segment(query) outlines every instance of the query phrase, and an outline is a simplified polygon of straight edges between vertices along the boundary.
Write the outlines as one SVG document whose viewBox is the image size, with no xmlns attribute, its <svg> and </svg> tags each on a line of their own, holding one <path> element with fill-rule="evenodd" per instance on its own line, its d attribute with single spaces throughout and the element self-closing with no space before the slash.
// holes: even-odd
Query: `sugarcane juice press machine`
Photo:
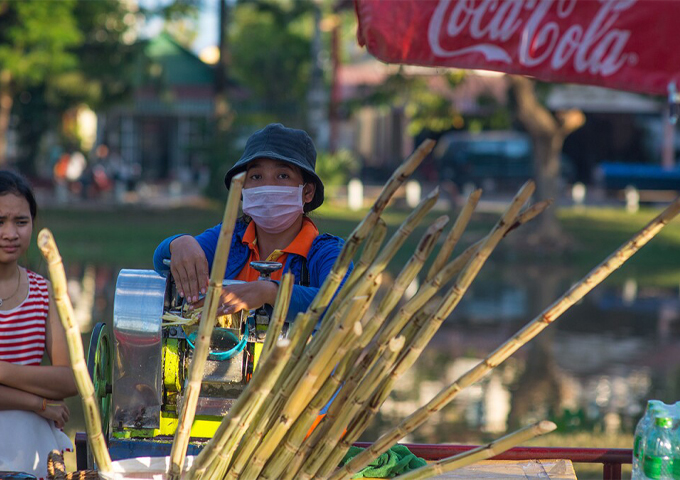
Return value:
<svg viewBox="0 0 680 480">
<path fill-rule="evenodd" d="M 194 340 L 198 327 L 197 322 L 189 325 L 171 321 L 173 317 L 187 317 L 184 301 L 177 293 L 172 276 L 165 278 L 153 271 L 124 269 L 119 272 L 115 291 L 112 327 L 110 333 L 104 323 L 98 323 L 92 333 L 87 362 L 102 417 L 102 426 L 112 460 L 136 457 L 169 455 L 186 389 L 189 366 L 194 354 Z M 250 312 L 244 311 L 218 318 L 212 336 L 187 454 L 197 454 L 213 434 L 250 379 L 259 359 L 270 318 L 267 310 L 261 308 Z M 78 469 L 92 468 L 92 459 L 86 447 L 86 434 L 75 435 Z M 278 262 L 252 262 L 251 266 L 260 272 L 260 280 L 268 280 L 271 273 L 281 268 Z M 225 280 L 224 285 L 244 282 Z"/>
</svg>

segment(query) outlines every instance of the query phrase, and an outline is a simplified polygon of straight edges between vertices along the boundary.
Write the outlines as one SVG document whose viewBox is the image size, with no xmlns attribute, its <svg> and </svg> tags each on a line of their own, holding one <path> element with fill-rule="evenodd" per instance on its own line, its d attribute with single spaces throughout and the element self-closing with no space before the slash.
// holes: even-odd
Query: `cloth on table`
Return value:
<svg viewBox="0 0 680 480">
<path fill-rule="evenodd" d="M 426 465 L 426 461 L 416 456 L 406 447 L 402 445 L 395 445 L 387 451 L 374 460 L 367 466 L 351 478 L 392 478 L 404 473 L 417 469 Z M 348 451 L 342 461 L 340 466 L 343 466 L 365 449 L 352 446 Z"/>
</svg>

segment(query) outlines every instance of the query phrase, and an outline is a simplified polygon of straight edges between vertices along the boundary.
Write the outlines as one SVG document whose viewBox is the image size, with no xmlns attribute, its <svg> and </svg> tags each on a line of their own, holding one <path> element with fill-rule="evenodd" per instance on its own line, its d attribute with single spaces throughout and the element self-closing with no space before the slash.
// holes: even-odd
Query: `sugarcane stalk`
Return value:
<svg viewBox="0 0 680 480">
<path fill-rule="evenodd" d="M 294 275 L 291 273 L 285 273 L 282 278 L 279 285 L 273 310 L 268 329 L 266 334 L 265 341 L 262 348 L 261 357 L 263 360 L 267 356 L 276 344 L 282 331 L 287 315 L 290 303 L 294 281 Z"/>
<path fill-rule="evenodd" d="M 283 382 L 277 385 L 275 389 L 277 395 L 271 403 L 263 420 L 252 430 L 245 447 L 241 449 L 229 473 L 233 478 L 237 478 L 253 453 L 256 446 L 261 440 L 265 430 L 271 430 L 273 422 L 283 410 L 285 404 L 291 396 L 299 381 L 311 363 L 311 352 L 313 341 L 305 350 L 305 358 L 300 361 L 298 352 L 305 346 L 301 343 L 294 351 L 293 355 L 281 377 Z M 345 315 L 346 308 L 360 308 L 357 299 L 362 297 L 366 303 L 365 308 L 369 305 L 376 290 L 371 290 L 369 294 L 353 298 L 351 304 L 344 302 L 340 311 L 336 311 L 334 317 L 341 317 L 346 319 L 357 318 L 356 312 Z M 334 325 L 342 331 L 345 327 L 338 325 L 332 317 L 327 323 Z M 303 330 L 308 331 L 306 328 L 294 330 L 294 334 L 300 334 Z M 343 337 L 335 335 L 335 341 L 341 341 Z M 322 355 L 323 359 L 329 354 L 327 349 Z M 311 389 L 308 394 L 312 395 L 317 390 Z M 328 366 L 325 372 L 331 373 Z M 315 338 L 319 338 L 319 332 Z M 329 365 L 334 363 L 329 361 Z M 305 315 L 309 315 L 308 311 Z"/>
<path fill-rule="evenodd" d="M 414 230 L 420 223 L 425 216 L 435 205 L 439 197 L 439 189 L 437 187 L 420 202 L 404 221 L 379 254 L 364 276 L 364 281 L 369 282 L 371 277 L 383 271 L 394 256 Z M 441 223 L 444 217 L 438 217 L 437 224 Z M 449 221 L 447 216 L 445 222 Z"/>
<path fill-rule="evenodd" d="M 393 174 L 387 182 L 378 198 L 367 215 L 354 230 L 345 244 L 329 276 L 324 283 L 307 311 L 314 320 L 318 319 L 321 312 L 325 309 L 343 277 L 352 257 L 363 240 L 375 227 L 380 220 L 380 216 L 394 193 L 404 182 L 432 149 L 435 142 L 426 139 L 416 150 Z M 438 188 L 425 198 L 405 221 L 381 253 L 380 263 L 386 263 L 396 252 L 408 235 L 435 203 L 438 196 Z M 322 344 L 328 332 L 333 330 L 334 326 L 333 322 L 324 322 L 321 329 L 314 338 L 313 343 Z M 328 319 L 343 305 L 342 298 L 336 298 L 326 315 Z M 346 289 L 350 297 L 362 294 L 358 288 Z M 308 336 L 316 323 L 311 322 Z M 381 270 L 374 269 L 372 275 L 377 275 Z M 335 270 L 342 271 L 342 275 L 334 274 Z M 344 298 L 345 294 L 341 291 L 338 295 Z M 366 284 L 370 284 L 370 280 L 366 280 Z M 331 289 L 331 283 L 336 286 Z M 335 275 L 334 281 L 330 278 Z"/>
<path fill-rule="evenodd" d="M 433 282 L 438 288 L 452 280 L 463 268 L 477 252 L 479 248 L 487 239 L 488 235 L 470 246 L 450 262 L 434 277 L 425 283 Z M 507 236 L 512 231 L 536 217 L 552 204 L 552 200 L 545 200 L 537 203 L 530 206 L 519 215 L 513 225 L 506 229 L 504 236 Z M 425 285 L 418 291 L 424 290 Z M 418 308 L 423 307 L 421 304 Z"/>
<path fill-rule="evenodd" d="M 435 276 L 447 262 L 457 244 L 466 228 L 481 196 L 482 190 L 478 189 L 470 194 L 463 208 L 457 218 L 449 233 L 445 239 L 436 257 L 425 278 L 426 282 Z"/>
<path fill-rule="evenodd" d="M 489 443 L 485 445 L 451 457 L 440 460 L 417 469 L 396 477 L 401 480 L 418 480 L 430 478 L 436 475 L 441 475 L 495 456 L 531 439 L 536 437 L 556 430 L 556 425 L 552 422 L 544 420 L 528 426 Z"/>
<path fill-rule="evenodd" d="M 241 173 L 233 177 L 220 231 L 212 266 L 208 289 L 205 297 L 203 313 L 200 322 L 195 344 L 194 355 L 189 370 L 185 398 L 181 406 L 177 428 L 175 434 L 171 451 L 168 475 L 169 480 L 179 480 L 183 467 L 200 390 L 206 361 L 209 351 L 210 340 L 215 323 L 230 246 L 238 211 L 245 174 Z"/>
<path fill-rule="evenodd" d="M 302 417 L 309 414 L 310 405 L 306 409 L 291 430 L 291 437 L 290 441 L 286 438 L 285 447 L 293 453 L 293 457 L 284 472 L 281 472 L 279 480 L 291 480 L 297 478 L 297 473 L 303 462 L 306 458 L 306 451 L 302 448 L 307 446 L 309 438 L 324 427 L 326 415 L 322 420 L 307 437 L 306 433 L 301 445 L 296 442 L 298 425 Z M 361 355 L 361 350 L 356 350 L 350 354 L 340 363 L 327 382 L 316 395 L 322 399 L 327 399 L 325 404 L 315 398 L 313 401 L 316 404 L 322 403 L 324 405 L 329 401 L 332 396 L 343 383 L 355 364 L 357 359 Z M 339 399 L 341 390 L 332 401 L 334 406 Z"/>
<path fill-rule="evenodd" d="M 330 307 L 327 313 L 331 320 L 322 327 L 310 344 L 308 356 L 316 356 L 336 327 L 337 323 L 342 321 L 341 311 L 345 303 L 343 298 L 350 298 L 364 294 L 366 289 L 369 288 L 374 278 L 382 272 L 416 227 L 435 204 L 438 198 L 439 192 L 437 188 L 423 199 L 408 217 L 404 221 L 379 254 L 375 260 L 355 284 L 349 287 L 349 293 L 344 288 Z"/>
<path fill-rule="evenodd" d="M 355 263 L 354 267 L 343 288 L 336 297 L 335 302 L 340 299 L 343 291 L 349 291 L 359 278 L 364 274 L 366 270 L 373 262 L 379 251 L 386 234 L 387 228 L 385 221 L 381 218 L 378 218 L 377 222 L 367 238 L 361 255 L 359 261 Z"/>
<path fill-rule="evenodd" d="M 357 386 L 351 395 L 356 396 L 360 391 L 363 398 L 371 397 L 368 401 L 363 401 L 361 410 L 354 409 L 351 416 L 345 414 L 344 410 L 340 411 L 339 415 L 326 431 L 326 435 L 320 440 L 309 455 L 306 463 L 303 467 L 303 472 L 298 476 L 302 479 L 315 478 L 326 478 L 338 465 L 349 447 L 358 439 L 391 391 L 393 386 L 389 377 L 385 379 L 375 379 L 370 384 L 366 375 Z M 381 373 L 390 372 L 388 368 L 383 368 Z M 390 359 L 392 365 L 395 359 L 392 355 Z"/>
<path fill-rule="evenodd" d="M 376 389 L 368 404 L 352 421 L 348 426 L 346 431 L 341 439 L 336 439 L 335 444 L 340 446 L 330 452 L 323 460 L 322 464 L 313 476 L 314 479 L 326 479 L 336 468 L 341 461 L 350 445 L 355 442 L 366 428 L 372 418 L 377 412 L 384 401 L 388 397 L 392 387 L 386 382 L 382 382 Z"/>
<path fill-rule="evenodd" d="M 335 469 L 347 450 L 359 437 L 390 393 L 397 377 L 393 372 L 405 363 L 401 355 L 387 377 L 381 380 L 366 408 L 357 414 L 351 424 L 337 419 L 338 414 L 343 412 L 333 404 L 326 415 L 325 422 L 325 430 L 309 440 L 316 440 L 315 449 L 323 448 L 327 451 L 334 448 L 323 460 L 322 464 L 318 469 L 314 478 L 325 478 Z M 408 331 L 413 324 L 417 324 L 422 328 L 425 324 L 426 320 L 431 318 L 436 310 L 436 306 L 430 301 L 411 313 L 404 314 L 404 310 L 411 312 L 408 308 L 400 310 L 403 320 L 398 319 L 385 331 L 381 332 L 381 338 L 376 342 L 380 345 L 392 338 L 385 334 L 389 330 L 396 332 L 400 329 L 398 325 L 412 318 L 404 332 Z M 354 395 L 354 392 L 365 384 L 365 373 L 371 366 L 376 353 L 383 351 L 377 347 L 374 351 L 364 356 L 360 365 L 356 367 L 353 375 L 345 384 L 341 394 L 346 391 L 348 396 Z M 303 478 L 308 478 L 314 471 L 308 461 Z M 410 345 L 413 341 L 413 337 L 417 330 L 406 337 L 406 345 Z M 308 458 L 316 457 L 315 453 L 309 453 Z M 444 270 L 438 276 L 447 274 Z M 436 283 L 437 277 L 430 281 Z M 451 262 L 447 267 L 448 268 L 455 262 Z M 340 443 L 340 449 L 335 447 Z M 418 304 L 424 304 L 421 300 Z M 341 402 L 338 407 L 342 406 Z"/>
<path fill-rule="evenodd" d="M 353 297 L 350 304 L 335 313 L 338 320 L 332 322 L 335 326 L 334 331 L 327 335 L 326 341 L 316 351 L 314 342 L 320 335 L 319 333 L 304 352 L 303 360 L 292 373 L 288 388 L 284 389 L 283 397 L 292 402 L 293 394 L 299 402 L 304 398 L 309 399 L 325 380 L 332 370 L 335 364 L 343 358 L 341 354 L 351 347 L 358 348 L 362 342 L 347 334 L 347 327 L 357 320 L 363 329 L 361 321 L 374 298 L 382 277 L 379 275 L 374 277 L 370 286 L 359 295 Z M 314 361 L 324 366 L 320 375 L 312 374 Z M 309 381 L 314 386 L 310 390 L 300 389 L 299 386 Z"/>
<path fill-rule="evenodd" d="M 40 250 L 47 263 L 52 285 L 52 293 L 61 323 L 65 331 L 70 361 L 76 384 L 82 402 L 89 443 L 98 469 L 103 472 L 110 472 L 112 467 L 105 439 L 102 432 L 101 415 L 98 408 L 94 387 L 88 371 L 85 359 L 81 335 L 78 324 L 75 320 L 73 307 L 67 289 L 67 282 L 62 259 L 52 233 L 47 229 L 42 229 L 37 238 L 37 243 Z"/>
<path fill-rule="evenodd" d="M 298 451 L 320 411 L 336 394 L 346 376 L 354 365 L 364 346 L 372 337 L 379 325 L 358 321 L 357 325 L 365 324 L 366 328 L 361 327 L 362 333 L 356 336 L 348 336 L 336 356 L 340 362 L 336 367 L 334 361 L 330 362 L 314 384 L 312 390 L 317 392 L 313 399 L 308 395 L 299 401 L 308 404 L 288 432 L 284 441 L 274 453 L 264 469 L 260 474 L 260 478 L 273 478 L 282 479 L 291 473 L 291 459 Z M 381 277 L 377 277 L 367 295 L 373 298 L 380 284 Z M 356 316 L 352 315 L 352 318 L 361 319 L 370 304 L 370 300 L 364 303 L 363 311 Z M 346 355 L 342 352 L 350 350 Z"/>
<path fill-rule="evenodd" d="M 287 478 L 295 478 L 295 472 L 291 471 L 291 461 L 301 445 L 319 413 L 320 409 L 331 399 L 340 386 L 340 380 L 350 366 L 349 362 L 342 361 L 323 385 L 314 398 L 307 406 L 290 430 L 283 441 L 276 450 L 259 476 L 262 479 L 274 479 L 283 480 Z"/>
<path fill-rule="evenodd" d="M 291 350 L 293 350 L 291 357 L 284 367 L 283 371 L 277 380 L 272 392 L 276 392 L 273 399 L 268 402 L 264 411 L 259 412 L 251 422 L 244 436 L 242 441 L 238 446 L 233 456 L 233 460 L 228 467 L 224 478 L 230 478 L 239 479 L 250 458 L 264 436 L 264 434 L 270 427 L 278 416 L 283 402 L 281 396 L 281 392 L 287 377 L 286 372 L 292 368 L 291 364 L 299 361 L 292 358 L 295 354 L 294 347 L 295 339 L 291 337 Z M 300 321 L 304 322 L 312 318 L 306 313 L 298 315 L 296 322 Z M 299 334 L 298 339 L 303 338 Z M 300 333 L 302 329 L 296 331 Z"/>
<path fill-rule="evenodd" d="M 327 307 L 341 282 L 354 255 L 362 242 L 374 227 L 383 211 L 388 204 L 394 194 L 404 183 L 422 161 L 432 150 L 436 142 L 427 138 L 417 148 L 393 173 L 384 186 L 380 194 L 367 214 L 350 235 L 332 269 L 313 301 L 308 310 L 315 322 Z"/>
<path fill-rule="evenodd" d="M 343 405 L 347 396 L 347 388 L 353 388 L 345 383 L 349 374 L 355 372 L 356 362 L 361 355 L 363 349 L 381 326 L 381 322 L 376 320 L 377 316 L 373 316 L 367 321 L 363 321 L 364 332 L 357 343 L 357 348 L 343 359 L 324 386 L 316 396 L 320 399 L 315 398 L 302 415 L 309 415 L 313 406 L 326 405 L 332 396 L 342 384 L 342 389 L 337 393 L 329 410 L 321 423 L 315 429 L 309 438 L 305 438 L 302 446 L 294 441 L 294 437 L 286 442 L 286 448 L 293 452 L 295 457 L 287 466 L 279 480 L 290 480 L 296 477 L 298 470 L 306 458 L 309 451 L 316 442 L 319 434 L 323 437 L 329 414 Z M 380 311 L 386 304 L 390 303 L 388 297 L 394 292 L 391 288 L 389 292 L 376 310 Z M 430 235 L 427 244 L 430 248 L 436 243 L 436 236 L 434 240 Z M 399 283 L 399 277 L 403 283 L 408 284 L 410 280 L 406 281 L 405 276 L 400 274 L 395 284 Z M 415 269 L 413 276 L 418 273 Z M 401 289 L 403 293 L 405 286 Z M 386 308 L 391 309 L 393 305 Z M 293 428 L 297 427 L 297 423 Z"/>
<path fill-rule="evenodd" d="M 510 227 L 515 224 L 519 210 L 532 194 L 534 190 L 534 182 L 527 182 L 520 190 L 511 203 L 504 214 L 491 231 L 483 240 L 479 247 L 470 253 L 469 259 L 464 256 L 453 261 L 443 269 L 421 288 L 414 298 L 403 307 L 399 313 L 398 321 L 394 322 L 391 327 L 382 333 L 382 339 L 390 338 L 396 334 L 398 330 L 404 323 L 403 319 L 409 318 L 429 300 L 439 288 L 461 264 L 466 263 L 455 283 L 449 290 L 438 309 L 435 320 L 440 324 L 448 316 L 458 303 L 495 247 L 505 235 Z M 436 329 L 439 325 L 432 324 L 432 328 Z"/>
<path fill-rule="evenodd" d="M 295 384 L 291 379 L 290 372 L 300 363 L 299 356 L 295 356 L 294 350 L 293 355 L 284 368 L 284 372 L 280 376 L 273 390 L 277 394 L 269 403 L 266 410 L 250 427 L 246 433 L 244 440 L 237 450 L 234 461 L 227 471 L 227 478 L 239 479 L 247 467 L 253 454 L 264 438 L 265 432 L 270 430 L 282 412 L 286 400 Z M 306 343 L 306 339 L 301 333 L 307 329 L 303 327 L 293 331 L 292 343 Z M 311 321 L 311 317 L 307 311 L 305 314 L 299 314 L 296 323 L 300 321 L 307 322 Z"/>
<path fill-rule="evenodd" d="M 446 279 L 452 278 L 452 271 L 459 272 L 459 260 L 454 260 L 447 265 L 437 276 L 422 286 L 416 294 L 400 309 L 398 313 L 379 334 L 375 343 L 358 364 L 352 369 L 351 374 L 345 381 L 343 388 L 327 413 L 323 423 L 312 434 L 296 457 L 295 466 L 310 456 L 309 450 L 320 447 L 318 442 L 335 445 L 338 439 L 332 440 L 333 436 L 328 434 L 328 430 L 334 425 L 348 397 L 354 394 L 365 374 L 384 350 L 388 342 L 400 331 L 413 315 L 420 311 L 439 289 Z M 398 297 L 390 298 L 391 292 L 399 296 L 417 273 L 426 259 L 431 250 L 426 233 L 419 247 L 423 251 L 417 251 L 397 279 L 393 288 L 383 300 L 389 302 L 396 301 Z M 374 317 L 367 323 L 377 325 L 382 325 L 387 310 L 391 310 L 393 306 L 381 305 Z"/>
<path fill-rule="evenodd" d="M 416 227 L 436 203 L 440 191 L 436 187 L 428 196 L 424 198 L 402 223 L 362 276 L 358 278 L 354 284 L 349 285 L 341 290 L 334 301 L 330 306 L 326 315 L 334 320 L 334 322 L 327 322 L 316 335 L 312 343 L 312 348 L 318 350 L 319 346 L 324 344 L 327 337 L 333 330 L 340 317 L 336 312 L 341 309 L 345 298 L 350 298 L 363 294 L 365 289 L 369 287 L 373 279 L 382 272 Z"/>
<path fill-rule="evenodd" d="M 281 389 L 274 403 L 273 411 L 277 410 L 282 400 L 289 398 L 294 387 L 298 385 L 295 379 L 299 379 L 302 375 L 312 358 L 316 358 L 320 354 L 319 349 L 329 350 L 325 342 L 331 333 L 330 328 L 337 325 L 338 319 L 349 318 L 344 312 L 347 305 L 336 297 L 335 305 L 341 304 L 333 313 L 329 321 L 325 322 L 325 328 L 318 332 L 305 352 L 308 361 L 298 362 L 296 368 L 289 374 L 290 381 L 287 388 Z M 381 253 L 382 262 L 380 268 L 371 267 L 371 273 L 364 276 L 365 278 L 372 279 L 383 270 L 386 264 L 414 227 L 434 204 L 436 200 L 437 192 L 435 191 L 422 202 L 416 210 L 404 223 L 397 233 L 393 237 L 386 249 L 391 250 L 388 255 Z M 317 381 L 315 386 L 307 392 L 317 392 L 322 384 Z M 242 458 L 240 463 L 237 458 L 237 472 L 239 466 L 246 465 Z M 359 293 L 360 288 L 356 287 L 351 290 L 355 293 Z M 248 452 L 252 452 L 254 449 L 252 440 Z M 363 279 L 362 288 L 368 280 Z M 446 220 L 439 219 L 437 225 Z M 259 433 L 263 432 L 265 428 L 260 428 Z M 327 312 L 328 317 L 332 312 Z M 306 389 L 298 389 L 302 391 Z"/>
<path fill-rule="evenodd" d="M 389 338 L 397 333 L 405 325 L 405 321 L 396 321 L 410 318 L 427 304 L 436 300 L 433 296 L 442 285 L 446 284 L 459 274 L 472 257 L 476 254 L 480 246 L 487 240 L 488 235 L 470 246 L 450 262 L 433 277 L 422 286 L 412 300 L 407 303 L 399 313 L 400 317 L 391 322 L 392 328 L 383 334 Z M 510 232 L 536 217 L 552 204 L 552 200 L 545 200 L 532 205 L 522 212 L 517 218 L 514 224 L 505 231 L 504 238 Z M 404 335 L 407 339 L 407 344 L 410 343 L 411 334 L 423 325 L 418 322 L 411 322 L 405 326 Z"/>
<path fill-rule="evenodd" d="M 299 381 L 290 380 L 294 384 L 294 389 L 284 387 L 284 391 L 291 392 L 282 410 L 282 414 L 272 428 L 267 433 L 250 460 L 247 468 L 243 474 L 246 478 L 253 478 L 259 474 L 278 446 L 286 433 L 298 418 L 304 409 L 321 387 L 320 383 L 330 376 L 331 371 L 346 352 L 353 339 L 360 335 L 362 330 L 360 321 L 374 296 L 374 291 L 366 295 L 354 298 L 352 304 L 343 319 L 336 329 L 336 334 L 330 337 L 325 348 L 320 351 L 318 355 L 308 362 L 302 362 L 301 365 L 307 365 L 304 374 L 299 377 Z M 374 287 L 377 291 L 377 281 Z"/>
<path fill-rule="evenodd" d="M 305 339 L 310 336 L 318 319 L 331 300 L 342 280 L 354 254 L 364 239 L 371 231 L 379 220 L 382 212 L 395 192 L 405 181 L 433 148 L 436 143 L 431 140 L 426 140 L 397 169 L 386 183 L 381 193 L 366 216 L 354 230 L 343 247 L 332 269 L 306 313 L 307 317 L 305 322 L 296 321 L 294 327 L 294 333 L 299 331 L 299 335 Z M 245 446 L 241 448 L 234 465 L 229 472 L 232 476 L 241 471 L 250 455 L 256 446 L 266 426 L 258 422 Z M 295 347 L 291 359 L 282 376 L 287 377 L 301 355 L 301 347 Z M 281 407 L 276 400 L 270 407 L 269 414 Z M 333 307 L 343 302 L 334 302 Z"/>
<path fill-rule="evenodd" d="M 359 348 L 363 348 L 382 326 L 385 319 L 402 297 L 405 290 L 419 272 L 435 245 L 444 227 L 448 221 L 448 216 L 442 216 L 431 225 L 421 239 L 414 253 L 397 277 L 373 315 L 364 324 L 364 334 Z M 372 365 L 374 360 L 380 356 L 391 338 L 381 336 L 383 343 L 375 346 L 365 354 L 364 359 L 360 365 L 353 366 L 359 354 L 350 359 L 353 369 L 347 372 L 351 375 L 349 379 L 342 378 L 338 380 L 344 382 L 343 388 L 336 397 L 323 422 L 304 443 L 303 447 L 297 451 L 295 461 L 289 465 L 287 473 L 292 472 L 294 475 L 297 469 L 308 455 L 310 449 L 317 443 L 320 438 L 326 438 L 325 431 L 333 422 L 335 417 L 347 398 L 354 390 L 359 380 Z"/>
<path fill-rule="evenodd" d="M 455 283 L 449 290 L 431 318 L 430 322 L 426 323 L 422 331 L 418 333 L 413 342 L 402 355 L 410 365 L 420 354 L 426 345 L 445 319 L 449 316 L 467 290 L 486 260 L 505 234 L 508 228 L 514 224 L 521 208 L 533 193 L 534 189 L 534 183 L 529 181 L 522 187 L 505 212 L 480 247 L 461 272 Z M 323 477 L 332 471 L 349 447 L 354 438 L 362 432 L 358 430 L 358 425 L 363 429 L 373 415 L 370 411 L 364 420 L 351 426 L 345 436 L 327 458 L 320 470 L 316 472 L 317 476 Z M 385 384 L 391 389 L 393 382 L 388 380 Z M 336 438 L 331 438 L 327 441 L 334 442 Z"/>
<path fill-rule="evenodd" d="M 342 468 L 335 472 L 331 478 L 335 480 L 346 478 L 366 465 L 372 460 L 387 450 L 401 438 L 414 430 L 451 401 L 463 389 L 474 383 L 505 360 L 549 325 L 565 311 L 581 299 L 591 290 L 618 268 L 651 239 L 680 212 L 680 199 L 677 199 L 633 237 L 614 252 L 557 300 L 531 321 L 516 334 L 505 342 L 475 367 L 438 393 L 432 400 L 405 419 L 397 426 L 384 434 L 370 447 L 355 457 Z"/>
<path fill-rule="evenodd" d="M 261 440 L 265 431 L 279 410 L 278 399 L 282 387 L 293 364 L 297 363 L 299 356 L 298 350 L 302 351 L 308 339 L 303 334 L 307 329 L 306 323 L 311 323 L 311 316 L 306 312 L 297 315 L 290 333 L 290 357 L 283 367 L 283 371 L 278 377 L 272 391 L 277 393 L 276 399 L 268 401 L 263 410 L 259 410 L 251 421 L 241 442 L 237 447 L 232 457 L 234 461 L 225 466 L 226 471 L 223 477 L 230 476 L 234 478 L 238 478 L 248 460 Z"/>
<path fill-rule="evenodd" d="M 345 428 L 363 407 L 365 402 L 370 398 L 375 388 L 380 385 L 380 381 L 390 369 L 404 345 L 405 338 L 400 336 L 390 340 L 387 348 L 374 364 L 359 386 L 345 402 L 338 418 L 326 432 L 325 438 L 331 438 L 335 440 L 331 442 L 321 442 L 309 454 L 306 462 L 295 477 L 300 480 L 306 480 L 312 477 L 317 470 L 323 465 L 325 459 L 329 457 L 338 442 L 334 439 L 340 439 L 344 433 Z"/>
<path fill-rule="evenodd" d="M 382 327 L 387 317 L 393 310 L 402 298 L 406 290 L 416 277 L 435 246 L 441 234 L 444 227 L 449 222 L 449 217 L 445 215 L 435 220 L 422 237 L 414 253 L 409 259 L 397 276 L 393 284 L 381 301 L 374 315 L 369 319 L 367 323 L 376 326 L 376 332 L 372 333 L 371 338 L 376 333 L 378 328 Z"/>
<path fill-rule="evenodd" d="M 195 459 L 188 474 L 188 478 L 200 478 L 208 473 L 208 467 L 218 455 L 228 462 L 235 446 L 239 442 L 255 412 L 260 408 L 282 370 L 290 354 L 290 341 L 282 338 L 272 347 L 271 354 L 264 357 L 263 362 L 253 375 L 252 379 L 222 421 L 212 438 Z"/>
<path fill-rule="evenodd" d="M 309 393 L 304 397 L 300 397 L 300 401 L 309 402 L 307 408 L 315 416 L 318 412 L 330 399 L 333 393 L 340 387 L 340 383 L 353 366 L 365 345 L 369 342 L 377 327 L 366 322 L 366 313 L 375 297 L 382 280 L 382 275 L 379 275 L 365 295 L 358 298 L 365 298 L 361 307 L 356 314 L 356 323 L 353 327 L 361 331 L 355 335 L 348 335 L 342 341 L 338 350 L 333 356 L 313 385 L 312 391 L 318 394 L 313 395 Z M 326 399 L 318 393 L 327 383 L 331 384 L 330 388 L 335 389 Z M 349 316 L 354 312 L 350 311 Z M 329 348 L 334 345 L 329 344 Z"/>
</svg>

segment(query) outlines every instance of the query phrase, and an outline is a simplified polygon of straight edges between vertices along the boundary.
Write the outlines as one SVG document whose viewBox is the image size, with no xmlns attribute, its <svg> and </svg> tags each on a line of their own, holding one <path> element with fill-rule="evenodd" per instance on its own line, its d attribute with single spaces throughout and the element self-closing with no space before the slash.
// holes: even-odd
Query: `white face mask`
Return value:
<svg viewBox="0 0 680 480">
<path fill-rule="evenodd" d="M 250 188 L 242 190 L 243 202 L 243 212 L 252 218 L 255 223 L 267 233 L 280 233 L 288 229 L 303 212 L 303 202 L 302 198 L 303 184 L 297 187 L 281 186 L 266 186 Z"/>
</svg>

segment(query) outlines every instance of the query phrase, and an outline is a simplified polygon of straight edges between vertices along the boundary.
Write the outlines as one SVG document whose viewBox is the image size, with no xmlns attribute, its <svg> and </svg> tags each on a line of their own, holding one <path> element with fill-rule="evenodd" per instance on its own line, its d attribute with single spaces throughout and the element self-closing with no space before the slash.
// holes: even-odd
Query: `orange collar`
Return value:
<svg viewBox="0 0 680 480">
<path fill-rule="evenodd" d="M 278 257 L 282 253 L 294 254 L 306 257 L 314 240 L 320 234 L 312 220 L 307 217 L 303 217 L 303 222 L 301 230 L 291 243 L 286 247 L 282 249 L 277 249 L 274 253 L 278 252 Z M 248 225 L 243 235 L 242 242 L 247 245 L 250 250 L 256 252 L 259 259 L 259 250 L 257 246 L 257 242 L 255 224 L 251 221 Z"/>
</svg>

